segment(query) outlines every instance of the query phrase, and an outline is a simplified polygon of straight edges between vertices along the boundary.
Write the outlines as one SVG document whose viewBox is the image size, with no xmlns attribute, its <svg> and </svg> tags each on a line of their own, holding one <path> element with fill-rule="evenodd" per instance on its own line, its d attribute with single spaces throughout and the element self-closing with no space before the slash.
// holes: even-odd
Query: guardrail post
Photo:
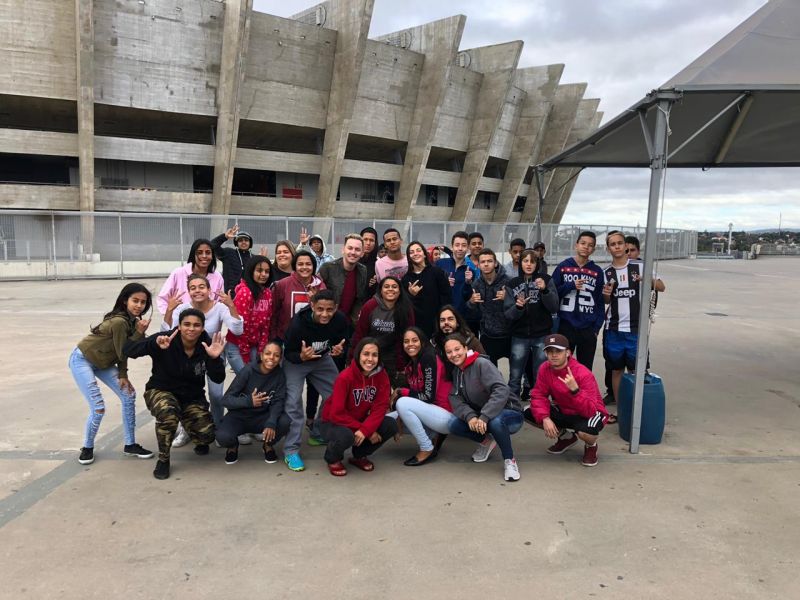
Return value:
<svg viewBox="0 0 800 600">
<path fill-rule="evenodd" d="M 124 279 L 125 275 L 124 275 L 123 252 L 123 247 L 122 224 L 122 219 L 121 214 L 118 214 L 118 225 L 119 247 L 119 259 L 120 279 Z"/>
<path fill-rule="evenodd" d="M 179 215 L 179 225 L 180 247 L 180 254 L 179 261 L 185 256 L 184 250 L 183 231 L 183 219 L 182 215 Z"/>
<path fill-rule="evenodd" d="M 58 280 L 58 273 L 57 252 L 56 243 L 55 224 L 54 215 L 55 214 L 51 213 L 51 228 L 52 244 L 53 260 L 54 276 L 55 280 Z"/>
</svg>

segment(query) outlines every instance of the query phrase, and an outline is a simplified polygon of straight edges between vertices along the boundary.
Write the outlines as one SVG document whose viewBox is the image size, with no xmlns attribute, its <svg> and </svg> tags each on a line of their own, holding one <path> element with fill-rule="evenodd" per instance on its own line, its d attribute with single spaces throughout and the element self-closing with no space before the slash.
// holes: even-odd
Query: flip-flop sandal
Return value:
<svg viewBox="0 0 800 600">
<path fill-rule="evenodd" d="M 364 471 L 369 472 L 374 470 L 374 465 L 371 461 L 366 458 L 357 458 L 351 457 L 348 462 L 351 464 Z"/>
<path fill-rule="evenodd" d="M 335 462 L 337 463 L 328 464 L 329 472 L 334 476 L 341 477 L 347 475 L 347 470 L 341 462 Z"/>
<path fill-rule="evenodd" d="M 606 424 L 610 425 L 618 423 L 618 419 L 617 415 L 611 414 L 610 413 L 606 421 Z"/>
</svg>

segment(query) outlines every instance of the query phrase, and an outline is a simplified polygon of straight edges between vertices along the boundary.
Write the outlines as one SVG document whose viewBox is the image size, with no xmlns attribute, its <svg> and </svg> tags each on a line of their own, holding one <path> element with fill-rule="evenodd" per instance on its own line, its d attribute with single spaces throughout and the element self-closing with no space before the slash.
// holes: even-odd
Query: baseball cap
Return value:
<svg viewBox="0 0 800 600">
<path fill-rule="evenodd" d="M 546 336 L 544 342 L 544 349 L 550 348 L 554 348 L 562 350 L 566 350 L 570 348 L 569 342 L 567 338 L 560 334 L 551 334 L 553 335 Z"/>
<path fill-rule="evenodd" d="M 537 242 L 533 245 L 533 249 L 537 249 L 541 248 L 542 249 L 546 249 L 546 247 L 544 243 L 540 241 L 541 242 Z"/>
</svg>

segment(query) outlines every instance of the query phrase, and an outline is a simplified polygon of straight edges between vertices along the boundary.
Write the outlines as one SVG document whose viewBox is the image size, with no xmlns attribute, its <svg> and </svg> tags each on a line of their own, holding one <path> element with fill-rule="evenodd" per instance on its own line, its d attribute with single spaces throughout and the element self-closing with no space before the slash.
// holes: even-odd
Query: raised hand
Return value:
<svg viewBox="0 0 800 600">
<path fill-rule="evenodd" d="M 370 287 L 373 287 L 377 282 L 377 276 L 375 275 L 372 276 L 374 277 L 371 277 L 368 283 L 369 288 Z"/>
<path fill-rule="evenodd" d="M 307 293 L 309 300 L 310 302 L 319 290 L 319 286 L 309 286 L 307 289 Z"/>
<path fill-rule="evenodd" d="M 535 286 L 540 290 L 544 290 L 546 288 L 546 284 L 544 280 L 541 278 L 537 278 L 534 282 Z"/>
<path fill-rule="evenodd" d="M 526 295 L 524 293 L 520 293 L 516 295 L 516 301 L 515 299 L 516 306 L 520 308 L 524 307 L 527 301 Z"/>
<path fill-rule="evenodd" d="M 144 334 L 146 331 L 151 321 L 150 319 L 141 319 L 137 320 L 135 325 L 136 329 L 139 333 Z"/>
<path fill-rule="evenodd" d="M 465 271 L 465 282 L 471 282 L 473 279 L 473 274 L 471 269 L 469 268 L 468 267 Z"/>
<path fill-rule="evenodd" d="M 570 367 L 567 367 L 567 373 L 565 377 L 558 377 L 559 380 L 566 385 L 571 392 L 576 392 L 579 388 L 578 384 L 573 375 Z"/>
<path fill-rule="evenodd" d="M 333 346 L 330 351 L 331 356 L 335 357 L 343 354 L 346 341 L 347 340 L 343 339 L 339 343 Z"/>
<path fill-rule="evenodd" d="M 310 235 L 305 227 L 301 227 L 299 238 L 299 241 L 301 245 L 307 245 L 310 238 Z"/>
<path fill-rule="evenodd" d="M 179 306 L 183 303 L 182 297 L 183 297 L 182 293 L 178 292 L 173 293 L 168 299 L 167 306 L 167 311 L 173 311 Z"/>
<path fill-rule="evenodd" d="M 265 392 L 259 392 L 255 387 L 251 395 L 253 407 L 257 408 L 262 406 L 264 402 L 268 397 L 268 394 Z"/>
<path fill-rule="evenodd" d="M 306 361 L 319 359 L 320 355 L 314 352 L 313 347 L 307 346 L 305 342 L 301 340 L 301 346 L 300 357 L 302 361 Z"/>
<path fill-rule="evenodd" d="M 225 235 L 227 239 L 231 239 L 235 237 L 236 233 L 240 230 L 238 225 L 235 225 L 227 230 L 226 229 Z"/>
<path fill-rule="evenodd" d="M 170 336 L 163 335 L 156 337 L 156 343 L 160 349 L 164 350 L 168 349 L 172 341 L 176 336 L 180 330 L 177 327 Z"/>
<path fill-rule="evenodd" d="M 220 302 L 230 309 L 234 307 L 233 299 L 231 298 L 230 294 L 232 290 L 228 290 L 230 291 L 227 293 L 223 292 L 225 291 L 221 291 L 217 294 L 218 298 L 219 303 Z"/>
<path fill-rule="evenodd" d="M 212 338 L 212 342 L 211 346 L 202 341 L 202 344 L 209 358 L 215 359 L 219 357 L 224 350 L 226 342 L 221 332 L 216 332 Z"/>
<path fill-rule="evenodd" d="M 493 299 L 495 301 L 503 301 L 505 297 L 506 293 L 505 288 L 501 288 Z"/>
<path fill-rule="evenodd" d="M 480 293 L 476 291 L 474 291 L 470 299 L 470 301 L 474 304 L 479 303 L 483 303 L 484 301 Z"/>
<path fill-rule="evenodd" d="M 422 291 L 422 290 L 424 286 L 419 285 L 419 280 L 417 280 L 412 283 L 409 283 L 408 289 L 410 294 L 413 296 L 417 296 L 420 291 Z"/>
<path fill-rule="evenodd" d="M 263 256 L 268 257 L 268 247 L 265 245 L 261 245 L 260 248 L 259 254 Z"/>
</svg>

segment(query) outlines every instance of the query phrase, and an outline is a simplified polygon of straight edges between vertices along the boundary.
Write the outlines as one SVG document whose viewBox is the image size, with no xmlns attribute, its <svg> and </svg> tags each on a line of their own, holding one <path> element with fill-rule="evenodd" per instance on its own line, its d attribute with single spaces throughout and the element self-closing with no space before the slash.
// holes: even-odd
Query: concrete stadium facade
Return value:
<svg viewBox="0 0 800 600">
<path fill-rule="evenodd" d="M 0 51 L 0 208 L 332 217 L 336 218 L 496 222 L 533 222 L 539 199 L 531 185 L 532 165 L 587 135 L 600 123 L 599 99 L 584 99 L 585 83 L 560 84 L 563 64 L 520 68 L 521 40 L 470 49 L 459 49 L 467 17 L 458 15 L 373 39 L 368 38 L 374 0 L 329 0 L 288 19 L 254 11 L 249 0 L 0 0 L 0 19 L 6 32 Z M 569 170 L 548 175 L 543 222 L 560 222 L 578 174 Z"/>
</svg>

